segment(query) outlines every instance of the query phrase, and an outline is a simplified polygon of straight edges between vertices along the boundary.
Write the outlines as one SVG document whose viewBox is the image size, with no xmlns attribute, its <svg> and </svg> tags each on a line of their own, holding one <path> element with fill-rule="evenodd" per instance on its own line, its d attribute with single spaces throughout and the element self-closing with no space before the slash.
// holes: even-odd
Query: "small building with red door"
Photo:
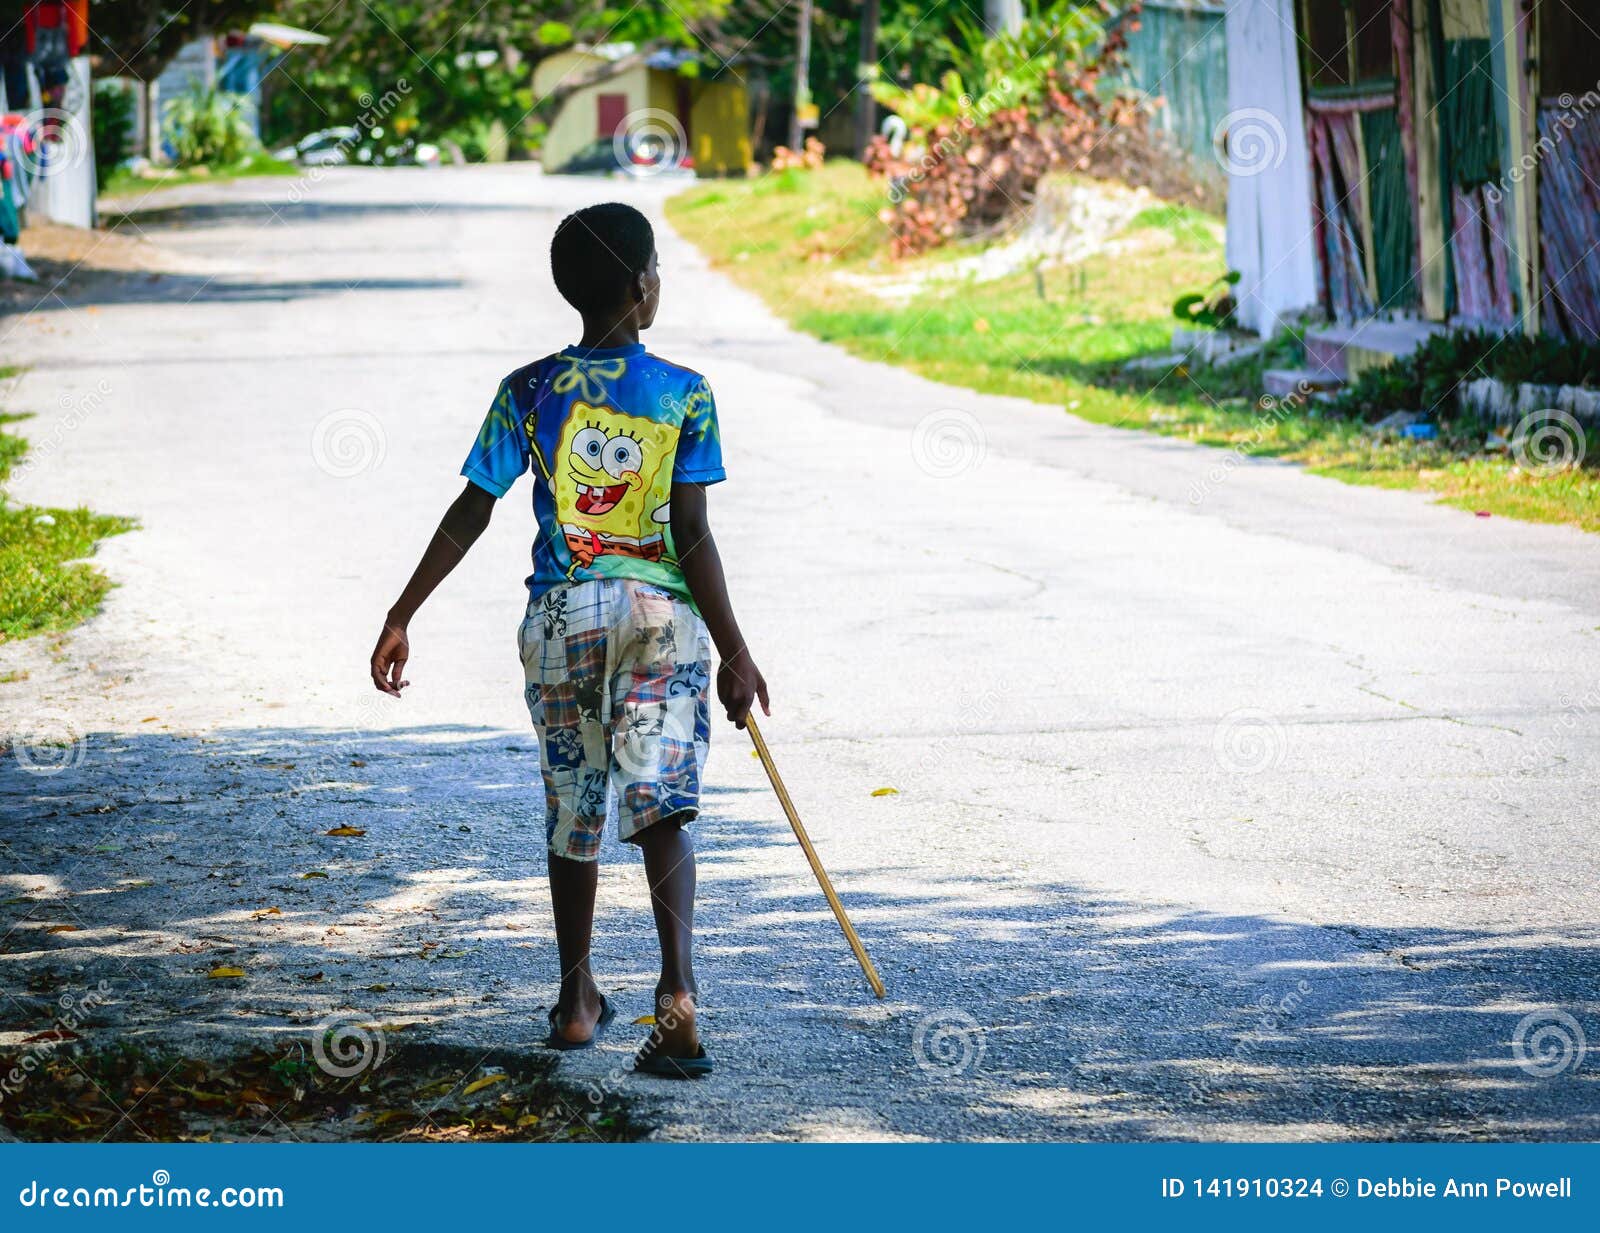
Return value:
<svg viewBox="0 0 1600 1233">
<path fill-rule="evenodd" d="M 751 161 L 750 119 L 747 94 L 743 82 L 731 68 L 713 76 L 701 69 L 692 53 L 668 49 L 644 55 L 628 44 L 608 44 L 559 52 L 538 64 L 533 77 L 535 98 L 544 98 L 575 83 L 585 83 L 566 96 L 552 120 L 542 146 L 541 161 L 547 171 L 558 172 L 612 146 L 623 159 L 641 159 L 664 151 L 674 164 L 685 162 L 701 175 L 744 175 Z"/>
</svg>

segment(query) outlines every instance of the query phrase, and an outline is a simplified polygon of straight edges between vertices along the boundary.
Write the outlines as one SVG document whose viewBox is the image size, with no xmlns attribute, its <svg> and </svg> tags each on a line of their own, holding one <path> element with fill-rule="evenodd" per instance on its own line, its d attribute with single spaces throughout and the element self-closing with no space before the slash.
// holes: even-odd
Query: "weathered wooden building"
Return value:
<svg viewBox="0 0 1600 1233">
<path fill-rule="evenodd" d="M 1303 309 L 1321 307 L 1338 326 L 1320 336 L 1331 347 L 1351 349 L 1355 366 L 1366 341 L 1385 351 L 1449 322 L 1593 339 L 1600 333 L 1600 6 L 1563 0 L 1228 0 L 1227 12 L 1229 111 L 1220 148 L 1229 172 L 1228 246 L 1230 263 L 1240 272 L 1241 319 L 1264 334 Z"/>
</svg>

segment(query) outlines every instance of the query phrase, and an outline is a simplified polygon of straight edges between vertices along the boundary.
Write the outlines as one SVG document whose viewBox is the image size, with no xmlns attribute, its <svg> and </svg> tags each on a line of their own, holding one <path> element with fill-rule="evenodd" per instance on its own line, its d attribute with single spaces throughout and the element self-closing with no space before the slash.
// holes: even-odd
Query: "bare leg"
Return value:
<svg viewBox="0 0 1600 1233">
<path fill-rule="evenodd" d="M 550 853 L 548 859 L 550 888 L 562 975 L 556 1022 L 559 1034 L 572 1043 L 582 1043 L 592 1037 L 601 1012 L 600 997 L 590 969 L 590 953 L 599 861 L 576 861 Z"/>
<path fill-rule="evenodd" d="M 696 872 L 692 840 L 687 830 L 676 818 L 667 818 L 645 830 L 640 837 L 662 956 L 661 976 L 656 989 L 656 1030 L 652 1038 L 667 1057 L 694 1057 L 699 1051 L 694 1004 L 696 988 L 692 959 L 693 921 Z"/>
</svg>

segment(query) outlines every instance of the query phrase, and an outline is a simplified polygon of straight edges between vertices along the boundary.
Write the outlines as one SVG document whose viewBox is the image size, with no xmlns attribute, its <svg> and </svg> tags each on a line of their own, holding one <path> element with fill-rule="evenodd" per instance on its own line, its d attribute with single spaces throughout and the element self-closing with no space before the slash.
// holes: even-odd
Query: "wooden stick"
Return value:
<svg viewBox="0 0 1600 1233">
<path fill-rule="evenodd" d="M 876 997 L 882 1000 L 885 996 L 885 987 L 852 924 L 813 846 L 779 774 L 753 715 L 746 716 L 745 724 L 766 773 L 826 898 Z"/>
</svg>

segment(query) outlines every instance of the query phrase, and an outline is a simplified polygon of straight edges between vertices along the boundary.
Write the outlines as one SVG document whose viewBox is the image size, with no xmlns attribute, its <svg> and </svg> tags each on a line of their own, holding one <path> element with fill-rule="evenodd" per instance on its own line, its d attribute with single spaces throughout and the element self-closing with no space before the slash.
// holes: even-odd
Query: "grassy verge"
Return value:
<svg viewBox="0 0 1600 1233">
<path fill-rule="evenodd" d="M 109 175 L 101 197 L 137 196 L 158 188 L 175 187 L 199 183 L 213 183 L 260 176 L 297 176 L 304 170 L 296 164 L 282 161 L 262 151 L 232 168 L 159 168 L 141 175 L 122 167 L 117 168 Z"/>
<path fill-rule="evenodd" d="M 1511 459 L 1482 453 L 1483 435 L 1430 442 L 1377 441 L 1352 422 L 1318 416 L 1313 405 L 1289 411 L 1259 402 L 1262 368 L 1285 363 L 1287 355 L 1268 355 L 1226 370 L 1160 370 L 1134 378 L 1121 372 L 1126 360 L 1167 351 L 1175 323 L 1169 310 L 1179 294 L 1205 287 L 1225 271 L 1217 220 L 1184 207 L 1156 205 L 1138 214 L 1108 247 L 1076 266 L 1022 271 L 986 283 L 928 284 L 907 299 L 889 301 L 861 285 L 862 278 L 903 281 L 962 254 L 948 249 L 927 261 L 892 264 L 885 255 L 886 234 L 875 216 L 887 199 L 856 164 L 840 161 L 814 173 L 786 172 L 747 182 L 715 182 L 697 186 L 668 202 L 668 218 L 719 267 L 758 294 L 792 324 L 869 359 L 895 363 L 949 384 L 1056 405 L 1088 420 L 1157 432 L 1251 455 L 1286 459 L 1347 482 L 1426 491 L 1459 508 L 1600 531 L 1600 473 L 1591 467 L 1543 475 L 1520 469 Z"/>
<path fill-rule="evenodd" d="M 135 524 L 129 519 L 97 514 L 83 508 L 59 509 L 13 503 L 0 491 L 0 643 L 38 633 L 69 629 L 95 613 L 111 583 L 101 572 L 81 559 L 92 554 L 99 539 L 128 530 Z M 29 448 L 24 438 L 5 431 L 5 426 L 27 417 L 0 411 L 0 485 Z M 0 368 L 0 393 L 19 370 Z"/>
</svg>

